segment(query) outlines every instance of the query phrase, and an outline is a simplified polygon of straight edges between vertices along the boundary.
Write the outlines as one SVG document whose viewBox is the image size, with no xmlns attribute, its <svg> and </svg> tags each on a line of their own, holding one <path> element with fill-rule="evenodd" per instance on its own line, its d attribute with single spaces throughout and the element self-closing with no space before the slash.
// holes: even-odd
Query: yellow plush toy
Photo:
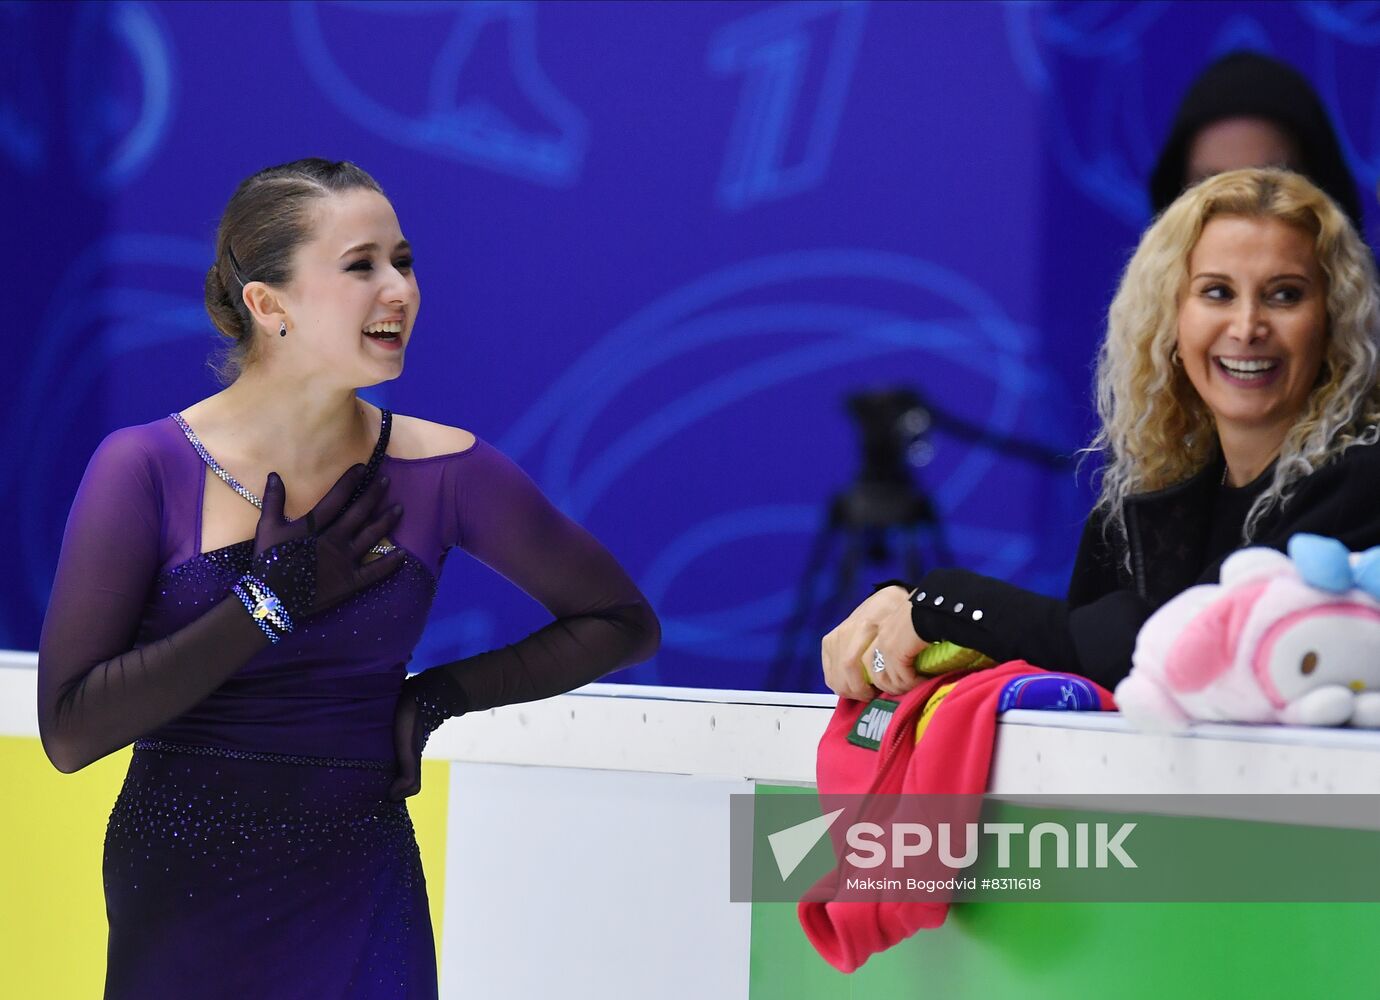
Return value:
<svg viewBox="0 0 1380 1000">
<path fill-rule="evenodd" d="M 995 661 L 976 650 L 960 646 L 947 640 L 929 644 L 920 654 L 915 661 L 916 672 L 927 675 L 936 675 L 957 669 L 976 668 L 984 668 L 994 665 Z"/>
<path fill-rule="evenodd" d="M 914 665 L 917 673 L 932 676 L 960 669 L 977 668 L 985 668 L 994 665 L 995 661 L 976 650 L 960 646 L 950 641 L 940 641 L 928 645 L 917 657 Z M 860 664 L 864 679 L 871 685 L 872 679 L 865 667 Z"/>
</svg>

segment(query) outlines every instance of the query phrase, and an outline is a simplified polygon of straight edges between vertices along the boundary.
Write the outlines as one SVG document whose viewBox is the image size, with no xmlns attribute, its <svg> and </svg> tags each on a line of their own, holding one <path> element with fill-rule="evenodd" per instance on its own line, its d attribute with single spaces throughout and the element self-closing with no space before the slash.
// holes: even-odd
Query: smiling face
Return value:
<svg viewBox="0 0 1380 1000">
<path fill-rule="evenodd" d="M 327 366 L 355 387 L 369 386 L 401 375 L 404 354 L 420 304 L 420 294 L 412 263 L 412 255 L 390 202 L 378 192 L 358 188 L 320 198 L 313 207 L 312 239 L 299 248 L 294 258 L 292 281 L 279 293 L 291 317 L 294 355 L 318 368 Z"/>
<path fill-rule="evenodd" d="M 1220 433 L 1267 435 L 1280 441 L 1304 410 L 1323 363 L 1327 334 L 1326 279 L 1317 262 L 1313 238 L 1308 232 L 1271 217 L 1218 216 L 1207 222 L 1188 259 L 1188 283 L 1179 305 L 1177 346 L 1187 378 L 1210 411 Z"/>
</svg>

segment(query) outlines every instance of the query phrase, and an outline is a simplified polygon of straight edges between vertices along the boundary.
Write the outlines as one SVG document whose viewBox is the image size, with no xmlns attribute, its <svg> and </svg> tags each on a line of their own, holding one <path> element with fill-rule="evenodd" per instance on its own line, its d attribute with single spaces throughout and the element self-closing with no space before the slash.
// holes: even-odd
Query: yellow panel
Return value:
<svg viewBox="0 0 1380 1000">
<path fill-rule="evenodd" d="M 422 790 L 406 801 L 415 829 L 426 880 L 439 969 L 442 934 L 442 911 L 445 895 L 446 822 L 448 806 L 450 761 L 424 759 L 422 770 Z"/>
<path fill-rule="evenodd" d="M 131 751 L 127 748 L 73 774 L 63 775 L 50 765 L 36 737 L 0 737 L 0 775 L 4 775 L 0 812 L 0 997 L 42 997 L 46 1000 L 89 1000 L 103 992 L 107 932 L 101 871 L 105 824 L 128 767 Z M 423 860 L 439 956 L 445 869 L 445 832 L 450 769 L 447 761 L 423 761 L 423 790 L 408 801 Z"/>
<path fill-rule="evenodd" d="M 0 797 L 0 905 L 5 917 L 0 934 L 0 997 L 41 997 L 52 1000 L 99 997 L 103 991 L 107 932 L 101 870 L 105 826 L 128 766 L 131 750 L 123 750 L 68 776 L 52 768 L 36 737 L 0 737 L 0 774 L 4 774 L 4 790 Z"/>
</svg>

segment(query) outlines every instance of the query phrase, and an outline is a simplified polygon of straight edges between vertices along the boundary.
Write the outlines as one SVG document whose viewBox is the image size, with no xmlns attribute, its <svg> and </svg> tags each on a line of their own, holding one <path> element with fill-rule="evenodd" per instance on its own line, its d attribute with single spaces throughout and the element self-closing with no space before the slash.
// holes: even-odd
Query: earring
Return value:
<svg viewBox="0 0 1380 1000">
<path fill-rule="evenodd" d="M 1182 361 L 1176 345 L 1171 348 L 1171 363 L 1175 366 L 1182 367 Z"/>
<path fill-rule="evenodd" d="M 286 337 L 287 333 L 286 323 L 285 321 L 280 324 L 280 328 L 279 333 L 280 337 Z"/>
</svg>

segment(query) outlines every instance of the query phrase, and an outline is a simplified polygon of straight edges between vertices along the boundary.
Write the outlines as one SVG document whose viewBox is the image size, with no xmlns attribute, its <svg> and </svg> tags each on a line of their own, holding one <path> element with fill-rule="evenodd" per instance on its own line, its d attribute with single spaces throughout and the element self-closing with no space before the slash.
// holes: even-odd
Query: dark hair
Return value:
<svg viewBox="0 0 1380 1000">
<path fill-rule="evenodd" d="M 278 287 L 292 280 L 291 263 L 297 249 L 311 238 L 311 207 L 314 202 L 330 194 L 356 189 L 367 189 L 383 194 L 381 187 L 368 173 L 349 161 L 334 162 L 319 158 L 309 158 L 263 169 L 241 182 L 225 208 L 217 229 L 214 261 L 205 279 L 205 306 L 213 324 L 230 343 L 210 364 L 224 385 L 234 381 L 249 363 L 254 341 L 254 319 L 242 299 L 243 285 L 255 280 Z"/>
<path fill-rule="evenodd" d="M 1352 220 L 1359 234 L 1363 231 L 1361 202 L 1356 183 L 1347 166 L 1332 122 L 1318 95 L 1306 78 L 1290 65 L 1257 53 L 1240 50 L 1222 57 L 1202 72 L 1185 93 L 1168 139 L 1148 182 L 1153 212 L 1158 216 L 1183 190 L 1187 183 L 1187 156 L 1193 140 L 1202 128 L 1225 119 L 1246 117 L 1266 119 L 1281 128 L 1296 145 L 1301 160 L 1296 169 L 1329 195 Z"/>
</svg>

